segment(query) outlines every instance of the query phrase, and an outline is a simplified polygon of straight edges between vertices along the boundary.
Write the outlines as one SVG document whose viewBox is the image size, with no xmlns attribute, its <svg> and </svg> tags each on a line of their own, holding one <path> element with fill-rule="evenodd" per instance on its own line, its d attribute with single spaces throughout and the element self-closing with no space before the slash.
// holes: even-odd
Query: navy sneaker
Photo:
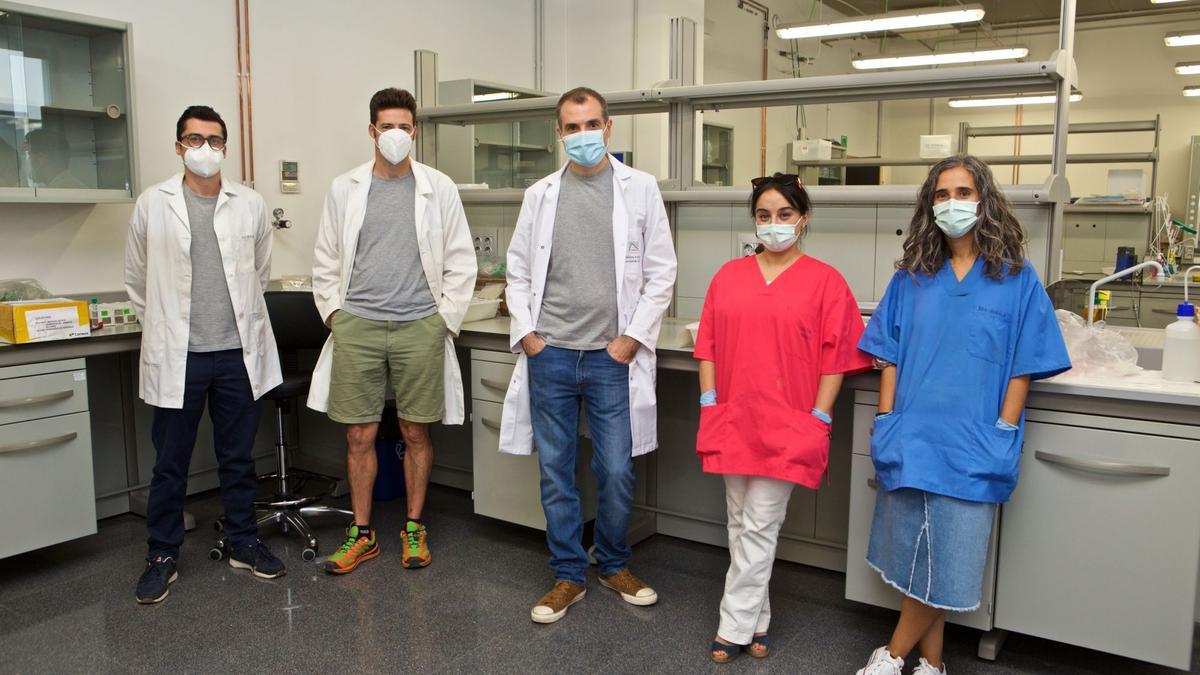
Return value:
<svg viewBox="0 0 1200 675">
<path fill-rule="evenodd" d="M 147 559 L 147 565 L 138 582 L 136 593 L 136 599 L 139 604 L 153 604 L 158 603 L 165 599 L 169 593 L 169 585 L 177 580 L 178 576 L 174 558 L 170 557 L 159 556 L 152 559 Z"/>
<path fill-rule="evenodd" d="M 271 579 L 283 576 L 286 572 L 283 562 L 274 555 L 264 543 L 256 539 L 253 544 L 239 546 L 235 546 L 229 559 L 229 564 L 232 568 L 250 570 L 258 578 Z"/>
</svg>

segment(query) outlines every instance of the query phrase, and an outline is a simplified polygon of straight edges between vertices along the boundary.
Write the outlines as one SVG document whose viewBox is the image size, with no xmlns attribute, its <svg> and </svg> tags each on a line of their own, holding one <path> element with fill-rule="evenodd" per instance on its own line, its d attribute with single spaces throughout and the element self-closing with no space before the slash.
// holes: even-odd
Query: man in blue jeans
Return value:
<svg viewBox="0 0 1200 675">
<path fill-rule="evenodd" d="M 541 473 L 541 494 L 556 585 L 532 607 L 532 621 L 552 624 L 585 595 L 588 557 L 581 542 L 584 524 L 576 476 L 580 406 L 586 414 L 594 451 L 591 465 L 599 487 L 599 500 L 594 531 L 600 584 L 617 592 L 628 603 L 645 606 L 657 602 L 657 593 L 628 570 L 631 548 L 627 541 L 635 479 L 632 458 L 656 448 L 655 347 L 662 317 L 669 303 L 676 272 L 676 259 L 664 206 L 654 177 L 627 167 L 606 152 L 612 128 L 603 96 L 583 86 L 563 94 L 559 101 L 557 129 L 569 161 L 566 166 L 527 189 L 507 257 L 507 301 L 511 316 L 511 345 L 519 357 L 505 400 L 500 451 L 527 455 L 536 446 Z"/>
<path fill-rule="evenodd" d="M 219 170 L 226 151 L 226 125 L 217 112 L 206 106 L 191 106 L 177 119 L 175 149 L 184 171 L 142 193 L 134 207 L 126 242 L 125 289 L 142 325 L 138 395 L 153 408 L 152 438 L 156 456 L 147 505 L 148 556 L 135 593 L 138 604 L 155 604 L 167 598 L 169 585 L 177 579 L 177 561 L 184 537 L 183 514 L 189 466 L 205 404 L 213 424 L 213 444 L 218 464 L 226 533 L 232 546 L 228 565 L 267 579 L 283 575 L 286 567 L 258 538 L 254 505 L 257 488 L 252 452 L 259 421 L 259 398 L 282 382 L 280 364 L 263 294 L 269 275 L 272 235 L 263 198 L 250 188 L 224 179 Z"/>
</svg>

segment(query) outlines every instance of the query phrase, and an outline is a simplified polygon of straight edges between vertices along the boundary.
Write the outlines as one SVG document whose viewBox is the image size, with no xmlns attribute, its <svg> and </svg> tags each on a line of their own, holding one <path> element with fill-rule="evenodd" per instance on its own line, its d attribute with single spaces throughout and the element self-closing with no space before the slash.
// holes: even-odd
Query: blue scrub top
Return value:
<svg viewBox="0 0 1200 675">
<path fill-rule="evenodd" d="M 971 501 L 1002 503 L 1007 501 L 1017 482 L 1024 427 L 1024 413 L 1016 431 L 998 429 L 996 425 L 1010 378 L 1021 376 L 1043 379 L 1068 370 L 1072 366 L 1051 303 L 1033 267 L 1027 262 L 1018 273 L 996 280 L 984 274 L 984 260 L 980 257 L 960 283 L 948 260 L 933 277 L 897 270 L 858 345 L 862 350 L 897 366 L 897 387 L 894 413 L 877 418 L 872 439 L 872 456 L 882 489 L 912 488 Z"/>
</svg>

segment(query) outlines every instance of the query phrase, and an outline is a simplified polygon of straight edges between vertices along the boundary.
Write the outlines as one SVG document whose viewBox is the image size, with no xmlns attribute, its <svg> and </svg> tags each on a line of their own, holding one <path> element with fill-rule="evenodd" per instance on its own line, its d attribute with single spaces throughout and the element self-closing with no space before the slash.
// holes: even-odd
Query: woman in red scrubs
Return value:
<svg viewBox="0 0 1200 675">
<path fill-rule="evenodd" d="M 720 612 L 720 626 L 711 647 L 712 660 L 721 663 L 731 660 L 744 648 L 754 658 L 768 656 L 767 631 L 770 618 L 768 587 L 780 530 L 795 483 L 816 490 L 827 468 L 832 409 L 845 373 L 869 369 L 872 360 L 856 347 L 864 326 L 855 298 L 843 277 L 833 267 L 804 254 L 799 244 L 808 227 L 812 203 L 795 175 L 778 174 L 754 180 L 750 205 L 761 247 L 757 254 L 728 262 L 717 272 L 707 291 L 694 355 L 700 362 L 701 417 L 697 445 L 704 472 L 723 474 L 726 486 L 730 561 Z"/>
</svg>

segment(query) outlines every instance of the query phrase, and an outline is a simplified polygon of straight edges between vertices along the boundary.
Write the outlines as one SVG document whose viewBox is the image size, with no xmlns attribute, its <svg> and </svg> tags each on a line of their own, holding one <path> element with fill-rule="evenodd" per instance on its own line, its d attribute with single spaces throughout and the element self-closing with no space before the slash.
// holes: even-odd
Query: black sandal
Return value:
<svg viewBox="0 0 1200 675">
<path fill-rule="evenodd" d="M 769 638 L 766 634 L 759 636 L 753 636 L 750 644 L 746 646 L 745 651 L 752 657 L 761 659 L 766 658 L 769 654 Z"/>
<path fill-rule="evenodd" d="M 713 662 L 722 664 L 730 662 L 740 654 L 742 647 L 739 645 L 727 645 L 715 640 L 712 643 L 710 651 L 710 657 Z"/>
</svg>

